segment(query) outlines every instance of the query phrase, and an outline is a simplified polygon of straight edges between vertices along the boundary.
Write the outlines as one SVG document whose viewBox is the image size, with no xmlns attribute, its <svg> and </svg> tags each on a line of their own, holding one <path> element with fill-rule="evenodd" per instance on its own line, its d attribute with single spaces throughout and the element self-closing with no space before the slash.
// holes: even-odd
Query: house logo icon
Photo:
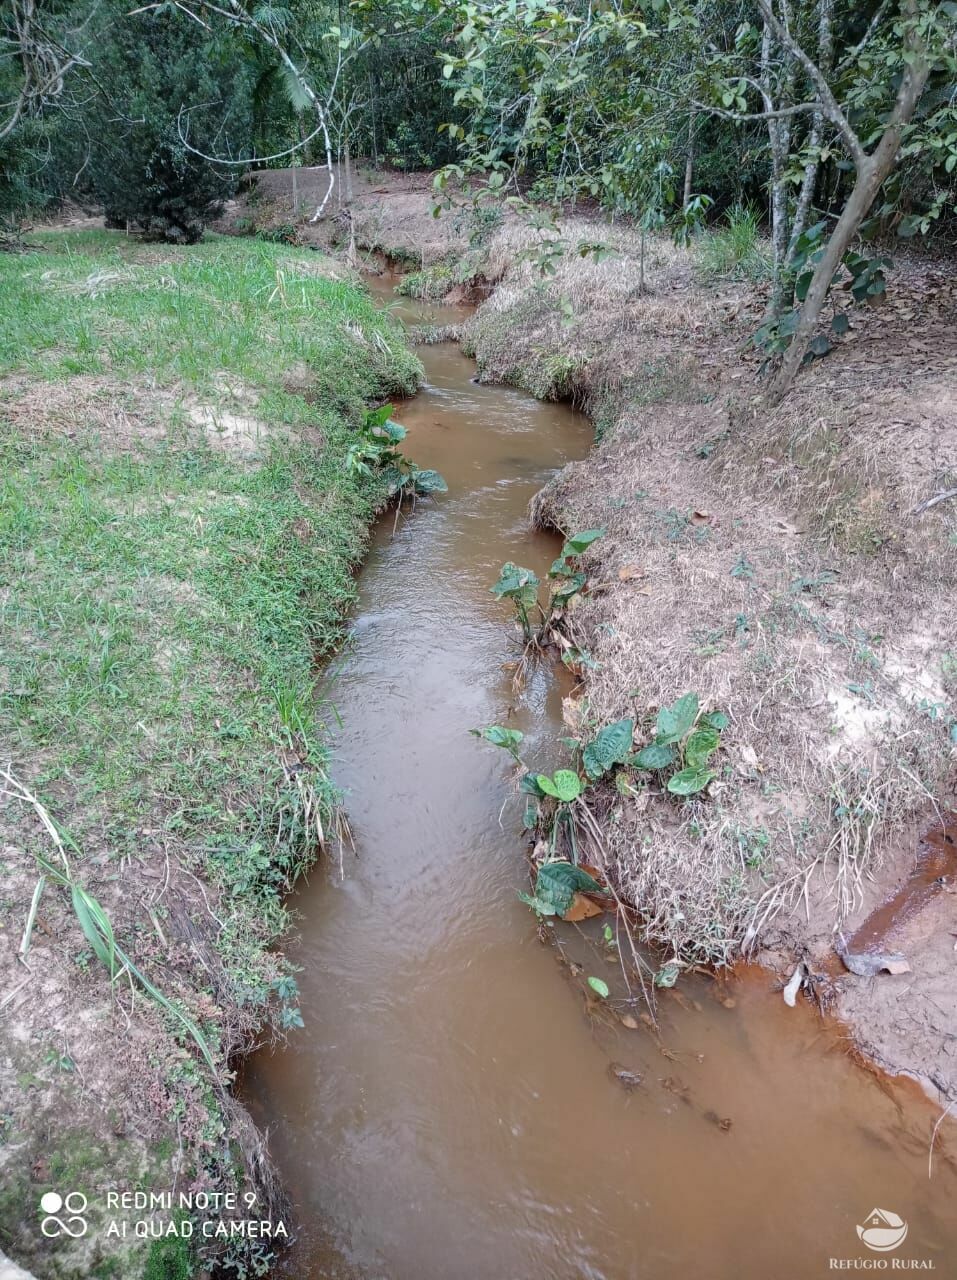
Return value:
<svg viewBox="0 0 957 1280">
<path fill-rule="evenodd" d="M 906 1221 L 892 1211 L 874 1208 L 868 1216 L 864 1224 L 856 1226 L 857 1236 L 869 1249 L 879 1252 L 889 1252 L 901 1245 L 907 1236 L 908 1228 Z"/>
</svg>

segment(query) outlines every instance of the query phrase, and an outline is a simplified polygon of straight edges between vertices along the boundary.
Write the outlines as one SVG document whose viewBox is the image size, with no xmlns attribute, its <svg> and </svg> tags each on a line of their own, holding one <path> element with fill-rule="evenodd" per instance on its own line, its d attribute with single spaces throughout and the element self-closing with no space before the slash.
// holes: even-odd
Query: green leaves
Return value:
<svg viewBox="0 0 957 1280">
<path fill-rule="evenodd" d="M 657 716 L 655 741 L 628 758 L 628 763 L 637 768 L 657 771 L 670 769 L 675 763 L 680 766 L 667 781 L 667 789 L 671 794 L 684 797 L 700 793 L 717 775 L 717 771 L 708 767 L 708 762 L 720 745 L 720 734 L 729 724 L 728 715 L 719 711 L 701 713 L 699 696 L 693 692 L 684 695 L 669 706 L 661 708 Z"/>
<path fill-rule="evenodd" d="M 629 763 L 640 769 L 657 770 L 666 768 L 674 762 L 674 752 L 671 746 L 661 743 L 653 743 L 643 748 L 636 754 L 630 757 Z"/>
<path fill-rule="evenodd" d="M 579 555 L 594 542 L 605 534 L 606 530 L 602 528 L 586 530 L 571 536 L 565 542 L 562 553 L 565 557 L 572 554 Z"/>
<path fill-rule="evenodd" d="M 579 572 L 569 577 L 552 591 L 551 602 L 553 606 L 564 606 L 575 595 L 579 593 L 586 584 L 587 578 L 585 573 Z"/>
<path fill-rule="evenodd" d="M 115 978 L 117 970 L 116 959 L 116 944 L 111 922 L 99 902 L 74 880 L 70 885 L 72 904 L 82 931 L 93 952 L 108 971 L 111 979 Z"/>
<path fill-rule="evenodd" d="M 831 328 L 833 333 L 838 336 L 842 336 L 848 332 L 850 327 L 850 323 L 848 315 L 844 312 L 838 312 L 832 317 Z"/>
<path fill-rule="evenodd" d="M 570 862 L 557 861 L 543 863 L 538 869 L 534 896 L 520 893 L 521 900 L 534 909 L 539 915 L 548 916 L 554 915 L 563 916 L 571 906 L 576 892 L 603 893 L 602 888 L 592 876 Z"/>
<path fill-rule="evenodd" d="M 656 724 L 657 733 L 656 741 L 659 745 L 677 742 L 687 734 L 694 724 L 699 710 L 699 699 L 696 693 L 691 692 L 680 697 L 669 707 L 660 708 Z"/>
<path fill-rule="evenodd" d="M 608 985 L 600 978 L 593 976 L 589 976 L 587 980 L 588 986 L 602 998 L 607 999 L 610 993 Z"/>
<path fill-rule="evenodd" d="M 446 481 L 437 471 L 428 469 L 420 470 L 416 469 L 412 474 L 412 480 L 415 492 L 419 495 L 428 495 L 439 492 L 448 492 L 448 486 Z"/>
<path fill-rule="evenodd" d="M 563 803 L 569 803 L 577 798 L 582 792 L 582 785 L 578 774 L 570 770 L 557 770 L 552 778 L 544 774 L 538 774 L 536 780 L 539 787 L 544 794 L 557 799 Z"/>
<path fill-rule="evenodd" d="M 471 734 L 486 741 L 495 746 L 503 748 L 514 754 L 518 747 L 524 739 L 524 735 L 521 731 L 494 725 L 481 729 L 470 730 Z"/>
<path fill-rule="evenodd" d="M 687 767 L 672 775 L 667 784 L 667 790 L 673 794 L 684 797 L 697 793 L 704 789 L 716 775 L 715 770 Z"/>
<path fill-rule="evenodd" d="M 571 557 L 580 555 L 599 538 L 605 535 L 605 528 L 584 530 L 567 538 L 563 546 L 561 554 L 553 563 L 549 571 L 549 577 L 566 577 L 578 572 L 568 563 Z"/>
<path fill-rule="evenodd" d="M 388 498 L 420 497 L 448 491 L 448 485 L 436 470 L 422 469 L 402 454 L 396 447 L 406 436 L 406 429 L 391 419 L 392 406 L 387 404 L 367 413 L 363 427 L 357 439 L 350 445 L 346 458 L 346 467 L 350 472 L 369 477 L 377 476 L 384 485 Z"/>
<path fill-rule="evenodd" d="M 583 749 L 583 764 L 588 777 L 593 780 L 600 778 L 615 764 L 624 763 L 628 758 L 631 752 L 635 723 L 633 718 L 623 718 L 601 730 L 595 739 Z"/>
<path fill-rule="evenodd" d="M 537 604 L 539 580 L 534 572 L 510 562 L 506 562 L 502 567 L 499 578 L 489 591 L 498 599 L 509 598 L 521 603 L 526 609 Z"/>
<path fill-rule="evenodd" d="M 365 418 L 365 429 L 371 433 L 375 431 L 375 429 L 383 427 L 391 421 L 392 408 L 392 404 L 385 404 L 377 409 L 368 411 Z"/>
<path fill-rule="evenodd" d="M 718 747 L 720 738 L 718 732 L 710 727 L 704 727 L 696 730 L 689 736 L 684 748 L 684 756 L 686 764 L 694 768 L 702 767 L 711 755 Z"/>
</svg>

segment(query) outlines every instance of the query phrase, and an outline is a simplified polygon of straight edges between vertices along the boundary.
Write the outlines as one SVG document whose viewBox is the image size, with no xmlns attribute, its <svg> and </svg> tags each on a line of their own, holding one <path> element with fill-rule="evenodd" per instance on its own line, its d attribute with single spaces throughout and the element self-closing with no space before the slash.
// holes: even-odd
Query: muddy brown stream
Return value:
<svg viewBox="0 0 957 1280">
<path fill-rule="evenodd" d="M 830 1258 L 891 1263 L 862 1244 L 855 1229 L 877 1205 L 910 1224 L 895 1264 L 933 1263 L 937 1275 L 957 1274 L 957 1179 L 945 1140 L 928 1181 L 928 1139 L 938 1111 L 912 1086 L 877 1081 L 844 1055 L 841 1028 L 824 1024 L 808 1006 L 787 1009 L 768 974 L 751 972 L 720 986 L 702 977 L 661 995 L 661 1037 L 596 1021 L 582 992 L 538 939 L 534 918 L 515 894 L 526 882 L 519 819 L 505 756 L 469 737 L 471 727 L 503 722 L 526 731 L 529 761 L 554 766 L 561 727 L 561 690 L 547 667 L 536 672 L 518 696 L 501 666 L 516 656 L 517 635 L 488 588 L 507 558 L 543 571 L 556 553 L 552 537 L 527 531 L 526 503 L 558 466 L 587 452 L 590 425 L 566 407 L 541 404 L 513 390 L 476 386 L 471 362 L 448 344 L 421 348 L 429 383 L 395 415 L 409 428 L 408 453 L 446 476 L 450 492 L 398 524 L 381 522 L 362 578 L 351 643 L 326 691 L 341 717 L 335 740 L 335 776 L 346 792 L 357 852 L 320 865 L 295 897 L 301 939 L 295 947 L 306 1026 L 280 1050 L 256 1054 L 244 1074 L 245 1100 L 263 1126 L 296 1209 L 299 1235 L 275 1276 L 377 1280 L 751 1280 L 803 1280 L 830 1272 Z M 586 970 L 615 983 L 615 972 L 585 929 L 560 926 Z M 612 1064 L 643 1077 L 639 1087 L 625 1090 Z"/>
</svg>

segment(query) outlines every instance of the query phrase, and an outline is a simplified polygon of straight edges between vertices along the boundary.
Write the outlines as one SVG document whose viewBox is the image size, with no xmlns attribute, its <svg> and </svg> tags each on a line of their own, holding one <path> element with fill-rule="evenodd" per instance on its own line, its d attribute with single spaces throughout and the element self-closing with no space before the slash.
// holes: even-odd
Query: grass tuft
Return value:
<svg viewBox="0 0 957 1280">
<path fill-rule="evenodd" d="M 701 234 L 696 243 L 700 271 L 705 278 L 756 281 L 766 278 L 770 273 L 771 265 L 768 247 L 762 236 L 758 216 L 754 209 L 737 203 L 728 211 L 724 224 Z"/>
</svg>

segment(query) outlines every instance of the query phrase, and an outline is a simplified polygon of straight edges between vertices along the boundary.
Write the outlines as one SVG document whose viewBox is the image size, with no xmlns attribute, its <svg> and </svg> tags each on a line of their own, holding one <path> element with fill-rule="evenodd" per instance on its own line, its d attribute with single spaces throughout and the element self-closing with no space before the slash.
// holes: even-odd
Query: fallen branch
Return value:
<svg viewBox="0 0 957 1280">
<path fill-rule="evenodd" d="M 938 493 L 918 504 L 911 510 L 910 514 L 915 515 L 919 514 L 934 507 L 940 503 L 953 498 L 957 497 L 957 488 L 952 488 Z"/>
</svg>

